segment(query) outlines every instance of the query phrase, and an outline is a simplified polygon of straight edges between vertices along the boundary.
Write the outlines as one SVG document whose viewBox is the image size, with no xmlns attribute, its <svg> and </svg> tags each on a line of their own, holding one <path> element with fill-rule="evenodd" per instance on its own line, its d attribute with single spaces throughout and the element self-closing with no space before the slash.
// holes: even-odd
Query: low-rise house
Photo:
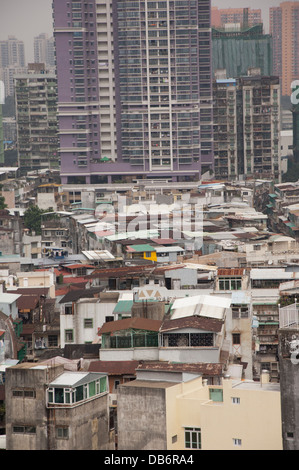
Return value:
<svg viewBox="0 0 299 470">
<path fill-rule="evenodd" d="M 19 254 L 21 257 L 22 251 L 22 219 L 19 214 L 11 214 L 9 210 L 5 209 L 0 209 L 0 248 L 1 254 L 6 255 Z"/>
<path fill-rule="evenodd" d="M 276 266 L 280 267 L 284 264 L 285 265 L 299 261 L 299 249 L 297 241 L 294 238 L 279 234 L 275 235 L 269 236 L 268 240 L 258 241 L 251 243 L 245 244 L 246 262 L 248 267 L 261 267 Z"/>
<path fill-rule="evenodd" d="M 127 246 L 126 250 L 128 259 L 141 259 L 148 260 L 156 262 L 157 260 L 156 248 L 155 247 L 148 244 L 143 244 L 139 245 L 131 245 Z"/>
<path fill-rule="evenodd" d="M 149 318 L 138 316 L 106 323 L 100 328 L 98 333 L 101 338 L 100 360 L 106 360 L 150 360 L 188 362 L 206 362 L 215 363 L 220 361 L 225 362 L 228 355 L 227 345 L 224 339 L 226 310 L 230 307 L 231 299 L 227 296 L 209 296 L 201 295 L 177 299 L 165 309 L 165 302 L 157 302 L 162 304 L 165 314 L 156 320 Z M 132 308 L 132 312 L 137 304 L 138 307 L 138 302 L 134 302 Z M 139 308 L 144 308 L 141 301 Z"/>
<path fill-rule="evenodd" d="M 178 259 L 178 256 L 182 256 L 185 254 L 185 250 L 183 248 L 176 246 L 160 246 L 155 248 L 157 260 L 158 263 L 176 263 Z"/>
<path fill-rule="evenodd" d="M 20 288 L 38 288 L 43 287 L 49 289 L 48 296 L 55 299 L 55 275 L 50 269 L 49 271 L 43 270 L 36 270 L 38 271 L 24 272 L 17 272 L 18 286 Z"/>
<path fill-rule="evenodd" d="M 249 277 L 246 268 L 218 268 L 217 275 L 215 281 L 215 289 L 221 291 L 229 291 L 227 292 L 238 290 L 244 290 L 248 289 L 249 285 Z"/>
<path fill-rule="evenodd" d="M 252 304 L 250 291 L 232 291 L 231 306 L 226 316 L 226 341 L 228 341 L 230 345 L 229 364 L 241 364 L 243 367 L 242 376 L 251 381 L 253 377 L 253 346 L 252 323 Z"/>
<path fill-rule="evenodd" d="M 254 289 L 278 289 L 281 283 L 293 280 L 299 279 L 299 274 L 296 270 L 284 268 L 269 267 L 267 268 L 252 268 L 250 272 L 251 288 Z"/>
<path fill-rule="evenodd" d="M 157 371 L 154 367 L 147 369 L 137 368 L 135 381 L 118 386 L 118 450 L 166 450 L 170 451 L 187 450 L 282 450 L 280 390 L 279 385 L 265 382 L 257 383 L 248 380 L 242 381 L 224 378 L 220 384 L 209 386 L 204 378 L 204 369 L 189 369 L 184 365 L 178 365 L 176 369 Z"/>
<path fill-rule="evenodd" d="M 23 363 L 6 369 L 6 450 L 102 450 L 112 448 L 109 441 L 108 381 L 106 374 L 102 374 L 90 372 L 73 372 L 65 369 L 63 364 L 52 365 L 48 363 Z"/>
<path fill-rule="evenodd" d="M 18 309 L 17 302 L 20 296 L 19 294 L 3 292 L 0 292 L 0 311 L 2 311 L 5 315 L 10 316 L 14 319 L 18 318 Z"/>
<path fill-rule="evenodd" d="M 99 288 L 91 288 L 84 290 L 72 291 L 65 295 L 60 302 L 61 307 L 60 318 L 60 337 L 62 349 L 67 344 L 80 344 L 97 342 L 98 338 L 97 333 L 99 328 L 105 323 L 114 319 L 113 312 L 118 300 L 119 292 L 100 292 Z"/>
<path fill-rule="evenodd" d="M 42 241 L 41 243 L 42 238 L 41 235 L 35 235 L 35 236 L 24 233 L 22 239 L 22 246 L 23 250 L 22 255 L 23 256 L 27 258 L 31 257 L 33 259 L 42 257 Z"/>
<path fill-rule="evenodd" d="M 134 317 L 106 323 L 99 329 L 98 334 L 101 338 L 100 361 L 124 360 L 159 360 L 158 349 L 159 335 L 159 331 L 162 321 L 143 318 Z"/>
<path fill-rule="evenodd" d="M 116 442 L 117 440 L 117 390 L 120 384 L 126 383 L 135 379 L 136 377 L 136 369 L 139 365 L 139 361 L 130 360 L 128 361 L 91 361 L 87 371 L 91 372 L 95 372 L 103 374 L 107 374 L 109 383 L 109 397 L 110 419 L 110 430 L 114 429 L 115 437 Z"/>
</svg>

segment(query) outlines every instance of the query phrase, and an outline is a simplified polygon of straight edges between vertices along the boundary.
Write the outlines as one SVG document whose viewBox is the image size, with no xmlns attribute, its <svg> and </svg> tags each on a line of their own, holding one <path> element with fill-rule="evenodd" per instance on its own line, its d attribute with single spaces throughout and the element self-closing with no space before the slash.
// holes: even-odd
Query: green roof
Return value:
<svg viewBox="0 0 299 470">
<path fill-rule="evenodd" d="M 138 245 L 130 245 L 129 248 L 132 249 L 137 252 L 150 252 L 155 251 L 155 248 L 152 246 L 148 244 L 142 244 Z"/>
<path fill-rule="evenodd" d="M 133 300 L 120 300 L 115 307 L 113 311 L 113 314 L 118 313 L 131 313 L 131 309 L 133 305 Z"/>
</svg>

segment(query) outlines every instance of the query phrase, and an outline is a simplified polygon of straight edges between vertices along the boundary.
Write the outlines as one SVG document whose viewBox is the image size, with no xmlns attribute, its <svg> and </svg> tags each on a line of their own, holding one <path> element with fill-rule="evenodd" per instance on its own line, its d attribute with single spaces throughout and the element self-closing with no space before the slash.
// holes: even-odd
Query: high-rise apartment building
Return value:
<svg viewBox="0 0 299 470">
<path fill-rule="evenodd" d="M 239 8 L 230 8 L 218 9 L 218 7 L 212 7 L 211 12 L 211 23 L 212 27 L 220 27 L 226 24 L 231 23 L 239 23 L 245 26 L 244 22 L 247 26 L 253 26 L 262 23 L 261 9 Z"/>
<path fill-rule="evenodd" d="M 281 78 L 282 94 L 284 96 L 291 96 L 291 85 L 293 81 L 298 79 L 299 75 L 299 2 L 295 1 L 291 2 L 287 1 L 282 3 L 277 7 L 270 8 L 270 33 L 273 38 L 273 54 L 274 74 L 277 74 Z"/>
<path fill-rule="evenodd" d="M 0 80 L 4 81 L 5 87 L 5 96 L 12 96 L 14 93 L 14 88 L 13 77 L 15 73 L 25 72 L 25 51 L 24 42 L 18 39 L 13 36 L 8 36 L 8 39 L 0 41 Z"/>
<path fill-rule="evenodd" d="M 5 159 L 4 158 L 4 142 L 3 123 L 3 116 L 2 109 L 2 105 L 0 102 L 0 166 L 3 166 L 4 164 Z"/>
<path fill-rule="evenodd" d="M 239 81 L 239 85 L 242 93 L 243 125 L 243 149 L 244 175 L 260 178 L 271 178 L 280 182 L 280 157 L 281 153 L 280 144 L 280 87 L 279 78 L 275 76 L 266 77 L 252 74 L 251 76 L 241 77 Z"/>
<path fill-rule="evenodd" d="M 12 65 L 14 66 L 25 67 L 25 51 L 24 42 L 18 39 L 13 36 L 9 36 L 7 40 L 0 41 L 0 68 L 8 67 Z"/>
<path fill-rule="evenodd" d="M 58 88 L 58 108 L 62 182 L 98 183 L 135 177 L 139 178 L 152 177 L 179 179 L 198 179 L 201 173 L 213 166 L 211 54 L 210 0 L 162 0 L 133 2 L 126 0 L 92 0 L 87 3 L 62 0 L 54 0 L 53 4 Z"/>
<path fill-rule="evenodd" d="M 0 69 L 0 78 L 3 82 L 5 86 L 5 96 L 13 96 L 14 94 L 14 77 L 16 74 L 27 73 L 27 67 L 22 67 L 10 65 L 10 66 Z"/>
<path fill-rule="evenodd" d="M 214 159 L 215 177 L 232 179 L 236 178 L 238 174 L 237 123 L 237 83 L 236 79 L 228 79 L 224 77 L 222 78 L 216 78 L 213 83 L 213 99 L 214 107 L 213 111 L 214 121 Z"/>
<path fill-rule="evenodd" d="M 57 120 L 57 82 L 55 74 L 49 73 L 45 70 L 44 64 L 29 64 L 28 69 L 28 73 L 15 75 L 15 92 L 17 135 L 18 163 L 22 171 L 27 171 L 48 168 L 59 168 L 58 151 Z"/>
<path fill-rule="evenodd" d="M 273 71 L 272 56 L 272 37 L 268 34 L 263 34 L 263 24 L 259 24 L 254 26 L 244 28 L 239 25 L 232 25 L 228 24 L 223 28 L 212 28 L 212 47 L 213 71 L 220 69 L 226 69 L 227 73 L 230 78 L 236 78 L 243 75 L 246 75 L 249 68 L 260 68 L 262 75 L 272 75 Z"/>
<path fill-rule="evenodd" d="M 34 63 L 44 63 L 48 67 L 55 67 L 55 56 L 54 49 L 55 51 L 54 42 L 54 37 L 49 38 L 47 34 L 42 33 L 34 38 Z"/>
<path fill-rule="evenodd" d="M 213 84 L 214 120 L 215 177 L 222 178 L 234 179 L 242 175 L 246 178 L 268 178 L 280 182 L 281 176 L 280 116 L 280 86 L 278 77 L 261 75 L 259 69 L 250 69 L 247 76 L 240 77 L 236 80 L 217 77 Z"/>
</svg>

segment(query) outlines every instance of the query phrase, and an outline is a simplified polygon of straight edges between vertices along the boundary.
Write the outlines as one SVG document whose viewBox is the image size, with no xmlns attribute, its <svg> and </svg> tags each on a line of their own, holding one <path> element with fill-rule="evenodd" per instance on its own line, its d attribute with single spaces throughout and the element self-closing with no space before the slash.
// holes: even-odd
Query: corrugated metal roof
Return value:
<svg viewBox="0 0 299 470">
<path fill-rule="evenodd" d="M 224 321 L 215 318 L 211 318 L 195 316 L 188 316 L 188 317 L 166 320 L 164 321 L 161 327 L 160 331 L 163 332 L 187 328 L 191 328 L 195 329 L 208 331 L 213 332 L 220 332 L 222 328 Z"/>
<path fill-rule="evenodd" d="M 117 361 L 104 361 L 98 360 L 100 361 L 91 361 L 89 368 L 89 372 L 105 373 L 109 375 L 135 375 L 136 369 L 139 365 L 139 361 L 132 360 L 124 361 L 123 360 Z"/>
<path fill-rule="evenodd" d="M 132 301 L 134 300 L 119 300 L 113 311 L 113 314 L 118 313 L 131 313 L 131 310 L 134 302 Z"/>
<path fill-rule="evenodd" d="M 138 365 L 137 370 L 162 371 L 176 371 L 200 373 L 200 374 L 205 375 L 218 376 L 222 374 L 223 370 L 223 364 L 217 363 L 182 363 L 166 362 L 156 362 L 142 363 Z"/>
<path fill-rule="evenodd" d="M 87 383 L 91 382 L 106 374 L 102 374 L 91 372 L 75 372 L 69 371 L 63 373 L 48 385 L 51 386 L 78 386 Z"/>
<path fill-rule="evenodd" d="M 245 274 L 246 270 L 242 268 L 221 268 L 217 270 L 218 276 L 242 276 Z"/>
<path fill-rule="evenodd" d="M 224 314 L 226 309 L 230 307 L 231 303 L 231 296 L 215 295 L 197 295 L 199 296 L 194 296 L 177 299 L 174 302 L 171 308 L 172 315 L 172 319 L 182 318 L 195 315 L 200 316 L 218 319 L 223 319 Z"/>
<path fill-rule="evenodd" d="M 130 252 L 153 252 L 157 250 L 152 246 L 148 244 L 141 244 L 139 245 L 131 245 L 127 247 L 127 251 Z"/>
<path fill-rule="evenodd" d="M 21 295 L 20 298 L 17 299 L 17 306 L 19 310 L 31 310 L 37 307 L 37 306 L 39 302 L 39 298 L 38 296 L 28 295 Z"/>
<path fill-rule="evenodd" d="M 0 296 L 0 303 L 11 304 L 19 299 L 20 295 L 16 294 L 5 293 L 1 293 Z"/>
</svg>

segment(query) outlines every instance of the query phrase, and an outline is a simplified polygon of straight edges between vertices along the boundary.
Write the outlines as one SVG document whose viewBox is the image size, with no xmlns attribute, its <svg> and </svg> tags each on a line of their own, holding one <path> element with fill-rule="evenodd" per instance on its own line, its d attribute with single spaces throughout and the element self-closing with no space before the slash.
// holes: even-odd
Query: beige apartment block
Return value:
<svg viewBox="0 0 299 470">
<path fill-rule="evenodd" d="M 262 384 L 257 382 L 249 381 L 234 382 L 230 379 L 224 379 L 221 386 L 202 386 L 198 389 L 188 391 L 183 383 L 183 394 L 171 397 L 173 391 L 169 389 L 169 406 L 174 399 L 178 410 L 176 421 L 171 419 L 171 413 L 168 413 L 169 430 L 167 438 L 169 449 L 186 449 L 188 429 L 200 429 L 200 431 L 191 431 L 191 437 L 190 448 L 195 448 L 195 440 L 192 441 L 192 432 L 200 434 L 201 450 L 282 450 L 281 418 L 279 385 L 267 383 Z M 176 433 L 178 437 L 176 444 L 172 444 L 172 437 Z"/>
<path fill-rule="evenodd" d="M 144 381 L 145 374 L 139 381 L 137 369 L 137 380 L 121 385 L 118 390 L 118 437 L 119 449 L 150 450 L 166 450 L 174 451 L 187 449 L 192 450 L 282 450 L 282 434 L 280 392 L 279 384 L 273 384 L 263 378 L 262 382 L 244 381 L 234 381 L 230 378 L 224 378 L 221 385 L 209 385 L 200 377 L 188 376 L 180 379 L 176 373 L 172 380 L 165 374 L 159 378 L 156 376 Z"/>
</svg>

